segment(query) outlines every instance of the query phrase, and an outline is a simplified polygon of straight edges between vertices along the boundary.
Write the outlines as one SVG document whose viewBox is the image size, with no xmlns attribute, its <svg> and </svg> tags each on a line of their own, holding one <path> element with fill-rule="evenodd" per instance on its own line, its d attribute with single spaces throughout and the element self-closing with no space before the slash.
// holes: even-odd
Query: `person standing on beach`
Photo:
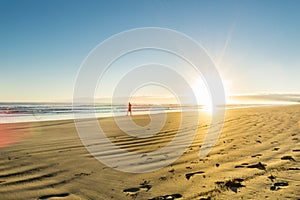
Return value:
<svg viewBox="0 0 300 200">
<path fill-rule="evenodd" d="M 128 106 L 128 108 L 127 117 L 130 112 L 130 116 L 132 116 L 132 105 L 129 101 Z"/>
</svg>

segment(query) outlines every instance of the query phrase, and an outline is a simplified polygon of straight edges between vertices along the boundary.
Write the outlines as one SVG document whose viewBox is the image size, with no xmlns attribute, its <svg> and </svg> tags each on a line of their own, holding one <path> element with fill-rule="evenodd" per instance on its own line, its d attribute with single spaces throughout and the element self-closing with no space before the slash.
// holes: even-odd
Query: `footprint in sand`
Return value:
<svg viewBox="0 0 300 200">
<path fill-rule="evenodd" d="M 243 163 L 240 165 L 235 166 L 235 168 L 244 168 L 248 165 L 250 164 L 247 163 Z"/>
<path fill-rule="evenodd" d="M 281 157 L 281 160 L 285 160 L 294 161 L 295 163 L 296 160 L 291 156 L 285 156 Z"/>
<path fill-rule="evenodd" d="M 146 192 L 150 190 L 152 187 L 152 185 L 149 185 L 149 181 L 143 181 L 145 182 L 141 183 L 139 187 L 135 187 L 126 189 L 123 190 L 124 193 L 126 193 L 126 195 L 133 196 L 137 195 L 138 192 L 142 190 L 146 191 Z"/>
<path fill-rule="evenodd" d="M 288 186 L 289 185 L 288 182 L 283 182 L 285 181 L 281 182 L 277 182 L 273 185 L 277 187 L 280 186 Z"/>
<path fill-rule="evenodd" d="M 264 164 L 260 162 L 257 164 L 255 164 L 247 166 L 247 168 L 256 168 L 262 170 L 266 170 L 265 166 L 267 165 L 265 164 Z"/>
<path fill-rule="evenodd" d="M 62 198 L 67 197 L 71 194 L 67 193 L 62 193 L 60 194 L 54 194 L 44 195 L 39 197 L 38 200 L 45 200 L 53 198 Z"/>
<path fill-rule="evenodd" d="M 275 180 L 275 176 L 271 175 L 267 177 L 273 182 Z"/>
<path fill-rule="evenodd" d="M 91 174 L 89 173 L 80 173 L 73 175 L 77 177 L 84 176 L 89 176 Z"/>
<path fill-rule="evenodd" d="M 206 172 L 200 171 L 196 171 L 198 172 L 194 172 L 186 174 L 185 175 L 186 179 L 189 180 L 193 175 L 198 174 L 202 174 Z"/>
<path fill-rule="evenodd" d="M 167 195 L 155 197 L 148 200 L 173 200 L 177 199 L 182 198 L 182 195 L 180 194 L 170 194 L 172 195 Z"/>
<path fill-rule="evenodd" d="M 295 167 L 292 167 L 288 168 L 288 170 L 300 170 L 300 168 Z"/>
<path fill-rule="evenodd" d="M 167 179 L 167 177 L 166 176 L 162 176 L 158 179 L 161 181 L 166 181 Z"/>
<path fill-rule="evenodd" d="M 283 182 L 278 182 L 274 183 L 274 185 L 270 187 L 270 190 L 275 191 L 276 191 L 280 189 L 282 188 L 280 187 L 285 187 L 289 185 L 288 182 L 282 181 Z"/>
<path fill-rule="evenodd" d="M 256 154 L 254 155 L 250 156 L 252 157 L 259 157 L 263 155 L 261 154 Z"/>
<path fill-rule="evenodd" d="M 246 187 L 241 183 L 245 180 L 241 178 L 234 178 L 236 179 L 225 181 L 227 182 L 219 181 L 214 183 L 218 185 L 218 186 L 222 188 L 226 188 L 227 190 L 229 189 L 234 192 L 237 193 L 238 189 L 242 187 Z"/>
<path fill-rule="evenodd" d="M 248 165 L 248 163 L 243 163 L 242 165 L 238 165 L 234 167 L 236 168 L 256 168 L 262 170 L 266 170 L 266 164 L 264 164 L 260 162 L 258 164 Z"/>
<path fill-rule="evenodd" d="M 230 180 L 225 183 L 225 187 L 226 187 L 235 192 L 236 194 L 237 192 L 237 190 L 242 187 L 246 187 L 240 183 L 244 180 L 242 179 L 233 179 L 235 180 Z"/>
<path fill-rule="evenodd" d="M 198 200 L 211 200 L 211 197 L 202 197 Z"/>
<path fill-rule="evenodd" d="M 127 188 L 129 189 L 125 189 L 122 191 L 128 195 L 134 195 L 141 189 L 139 188 Z"/>
</svg>

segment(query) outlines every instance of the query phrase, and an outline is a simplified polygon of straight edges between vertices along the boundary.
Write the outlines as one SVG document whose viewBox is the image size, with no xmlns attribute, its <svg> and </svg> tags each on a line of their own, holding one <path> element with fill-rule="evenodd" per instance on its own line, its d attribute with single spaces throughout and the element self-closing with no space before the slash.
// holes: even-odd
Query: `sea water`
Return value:
<svg viewBox="0 0 300 200">
<path fill-rule="evenodd" d="M 123 116 L 127 115 L 127 105 L 118 105 L 100 104 L 96 104 L 92 106 L 83 104 L 74 106 L 70 103 L 0 103 L 0 124 L 7 123 L 31 122 L 42 121 L 62 120 L 69 119 L 74 119 L 74 115 L 83 119 L 86 118 L 90 118 L 92 113 L 95 117 L 99 118 L 115 116 Z M 133 105 L 132 111 L 134 115 L 148 114 L 152 114 L 164 112 L 173 112 L 180 111 L 179 106 L 165 105 L 166 106 L 158 105 Z"/>
<path fill-rule="evenodd" d="M 99 118 L 117 116 L 123 116 L 127 115 L 127 105 L 96 104 L 92 106 L 83 104 L 74 106 L 70 103 L 43 103 L 29 102 L 27 103 L 0 103 L 0 124 L 12 123 L 27 122 L 48 121 L 59 120 L 74 119 L 74 116 L 81 119 L 90 118 L 91 116 Z M 198 105 L 178 106 L 180 105 L 140 105 L 142 104 L 137 105 L 133 104 L 133 108 L 132 109 L 133 115 L 152 114 L 167 112 L 197 111 L 204 109 L 204 106 Z M 266 106 L 275 105 L 268 102 L 268 104 L 264 103 L 265 104 L 233 104 L 227 105 L 222 107 L 228 109 L 242 108 Z"/>
</svg>

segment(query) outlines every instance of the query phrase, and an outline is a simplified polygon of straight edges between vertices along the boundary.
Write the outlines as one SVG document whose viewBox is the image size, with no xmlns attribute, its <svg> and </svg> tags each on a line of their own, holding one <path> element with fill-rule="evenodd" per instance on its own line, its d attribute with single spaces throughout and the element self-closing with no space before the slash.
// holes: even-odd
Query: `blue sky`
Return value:
<svg viewBox="0 0 300 200">
<path fill-rule="evenodd" d="M 74 81 L 78 70 L 83 60 L 94 47 L 102 41 L 114 34 L 134 28 L 151 26 L 169 28 L 182 32 L 190 36 L 202 44 L 212 58 L 216 63 L 228 93 L 232 94 L 251 93 L 280 93 L 285 92 L 300 93 L 300 22 L 300 2 L 296 0 L 230 1 L 136 1 L 88 1 L 64 0 L 26 1 L 0 0 L 0 9 L 0 101 L 60 101 L 72 99 Z"/>
</svg>

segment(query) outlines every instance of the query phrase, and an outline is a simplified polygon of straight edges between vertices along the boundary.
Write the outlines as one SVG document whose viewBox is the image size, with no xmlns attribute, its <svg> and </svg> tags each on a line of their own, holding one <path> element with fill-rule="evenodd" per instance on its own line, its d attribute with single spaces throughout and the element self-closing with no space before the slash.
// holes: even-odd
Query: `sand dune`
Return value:
<svg viewBox="0 0 300 200">
<path fill-rule="evenodd" d="M 0 173 L 0 199 L 16 200 L 21 199 L 144 199 L 300 199 L 300 147 L 299 143 L 300 125 L 300 105 L 287 106 L 235 109 L 227 111 L 223 130 L 217 144 L 208 156 L 202 159 L 198 158 L 199 150 L 209 123 L 209 117 L 204 114 L 201 115 L 201 121 L 198 127 L 190 127 L 187 123 L 184 128 L 187 134 L 192 130 L 198 128 L 196 136 L 192 144 L 179 159 L 172 164 L 157 171 L 139 174 L 122 172 L 112 169 L 97 161 L 83 146 L 76 131 L 73 121 L 68 120 L 60 121 L 0 125 L 1 134 Z M 167 145 L 176 136 L 181 113 L 168 113 L 165 127 L 155 136 L 148 138 L 133 138 L 123 133 L 111 118 L 100 119 L 100 123 L 109 134 L 108 138 L 117 146 L 128 151 L 134 152 L 147 153 Z M 149 116 L 134 116 L 135 122 L 140 125 L 146 125 L 149 121 Z M 102 152 L 100 148 L 99 153 L 109 156 L 115 156 L 115 152 Z"/>
</svg>

